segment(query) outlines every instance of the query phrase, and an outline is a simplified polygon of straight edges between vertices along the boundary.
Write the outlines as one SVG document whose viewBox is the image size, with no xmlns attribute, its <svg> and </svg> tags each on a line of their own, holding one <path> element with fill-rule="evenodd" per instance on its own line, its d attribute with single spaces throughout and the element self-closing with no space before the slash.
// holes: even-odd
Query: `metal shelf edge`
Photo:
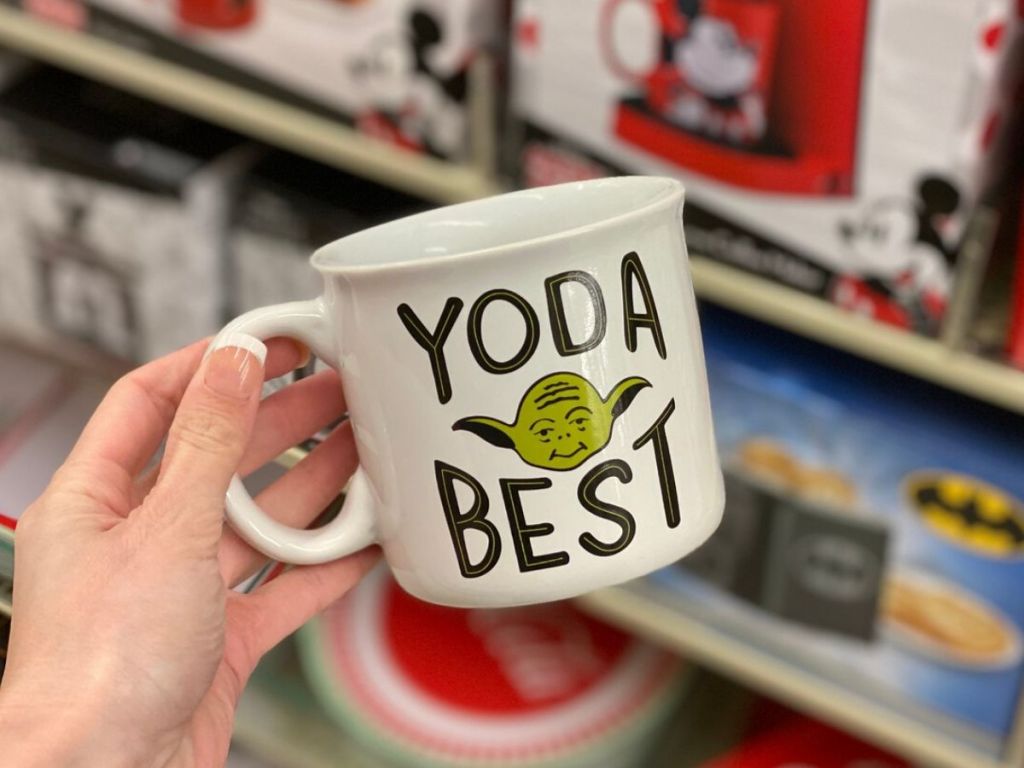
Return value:
<svg viewBox="0 0 1024 768">
<path fill-rule="evenodd" d="M 286 469 L 290 469 L 300 462 L 304 458 L 308 455 L 308 451 L 300 447 L 294 447 L 281 454 L 275 459 L 275 463 Z"/>
<path fill-rule="evenodd" d="M 785 329 L 844 350 L 859 356 L 1019 413 L 1024 413 L 1024 373 L 1009 366 L 950 349 L 938 341 L 888 327 L 840 309 L 820 300 L 727 266 L 696 256 L 690 260 L 695 292 L 699 297 Z"/>
<path fill-rule="evenodd" d="M 614 587 L 583 596 L 577 600 L 584 609 L 631 631 L 685 654 L 688 658 L 815 717 L 825 720 L 902 755 L 909 760 L 944 768 L 1011 768 L 1012 764 L 991 759 L 933 729 L 876 704 L 837 684 L 794 668 L 742 642 L 627 587 Z"/>
</svg>

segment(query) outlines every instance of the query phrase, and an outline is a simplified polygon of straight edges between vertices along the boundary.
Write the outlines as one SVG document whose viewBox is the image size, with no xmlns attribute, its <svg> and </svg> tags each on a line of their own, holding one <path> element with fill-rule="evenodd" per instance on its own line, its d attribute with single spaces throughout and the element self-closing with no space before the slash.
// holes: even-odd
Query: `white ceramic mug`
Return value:
<svg viewBox="0 0 1024 768">
<path fill-rule="evenodd" d="M 430 211 L 359 232 L 317 250 L 311 263 L 324 276 L 325 290 L 321 298 L 254 310 L 236 319 L 221 332 L 298 338 L 341 374 L 360 459 L 339 517 L 318 530 L 297 530 L 273 520 L 255 504 L 237 477 L 227 497 L 227 515 L 238 532 L 259 551 L 284 562 L 306 564 L 328 561 L 377 542 L 397 580 L 410 593 L 433 603 L 471 607 L 516 605 L 561 599 L 637 577 L 677 560 L 708 538 L 721 518 L 725 495 L 714 440 L 700 333 L 682 228 L 683 188 L 671 178 L 625 177 L 526 190 Z"/>
</svg>

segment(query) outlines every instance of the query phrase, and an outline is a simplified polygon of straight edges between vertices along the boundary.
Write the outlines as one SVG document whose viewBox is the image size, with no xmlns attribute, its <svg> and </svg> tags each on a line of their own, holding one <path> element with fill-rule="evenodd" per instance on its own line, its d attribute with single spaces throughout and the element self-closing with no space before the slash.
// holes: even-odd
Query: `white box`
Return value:
<svg viewBox="0 0 1024 768">
<path fill-rule="evenodd" d="M 0 268 L 0 317 L 6 331 L 48 345 L 72 338 L 119 357 L 138 361 L 158 356 L 218 330 L 223 318 L 223 245 L 228 202 L 225 192 L 227 153 L 236 137 L 143 101 L 47 68 L 7 90 L 0 104 L 0 188 L 5 202 L 0 218 L 4 258 Z"/>
</svg>

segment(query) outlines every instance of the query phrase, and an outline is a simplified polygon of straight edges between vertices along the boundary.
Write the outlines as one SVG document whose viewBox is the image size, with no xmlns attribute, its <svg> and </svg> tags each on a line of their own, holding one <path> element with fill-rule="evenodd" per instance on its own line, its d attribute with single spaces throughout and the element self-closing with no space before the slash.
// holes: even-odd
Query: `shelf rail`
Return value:
<svg viewBox="0 0 1024 768">
<path fill-rule="evenodd" d="M 776 658 L 768 653 L 653 596 L 642 586 L 628 585 L 598 591 L 577 600 L 582 607 L 593 614 L 680 652 L 690 659 L 818 719 L 824 720 L 917 763 L 938 768 L 1017 768 L 1020 764 L 1021 742 L 1024 737 L 1024 701 L 1007 755 L 1002 760 L 984 755 L 947 732 L 902 715 L 852 690 Z"/>
<path fill-rule="evenodd" d="M 951 349 L 940 342 L 884 325 L 841 309 L 819 299 L 701 257 L 692 257 L 691 264 L 695 292 L 701 298 L 865 358 L 1016 412 L 1024 414 L 1024 373 L 1009 366 Z"/>
</svg>

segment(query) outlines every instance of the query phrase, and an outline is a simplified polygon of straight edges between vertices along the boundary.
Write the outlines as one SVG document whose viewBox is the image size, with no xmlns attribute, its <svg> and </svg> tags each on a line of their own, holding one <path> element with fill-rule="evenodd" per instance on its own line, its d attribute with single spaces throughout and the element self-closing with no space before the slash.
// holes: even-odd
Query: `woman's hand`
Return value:
<svg viewBox="0 0 1024 768">
<path fill-rule="evenodd" d="M 0 738 L 5 766 L 219 766 L 226 760 L 236 703 L 253 669 L 263 654 L 354 585 L 378 557 L 376 548 L 324 565 L 293 569 L 245 596 L 230 589 L 257 571 L 265 560 L 223 525 L 224 496 L 233 472 L 249 473 L 338 417 L 345 410 L 337 374 L 318 373 L 259 402 L 262 381 L 297 367 L 306 353 L 291 342 L 276 339 L 265 346 L 251 336 L 238 336 L 203 359 L 206 343 L 199 343 L 133 371 L 113 386 L 46 491 L 22 516 L 17 531 L 13 620 L 7 670 L 0 693 Z M 291 525 L 306 526 L 339 492 L 358 462 L 348 424 L 339 428 L 295 468 L 264 491 L 257 501 L 270 513 Z M 150 466 L 165 437 L 167 444 L 157 467 Z"/>
</svg>

